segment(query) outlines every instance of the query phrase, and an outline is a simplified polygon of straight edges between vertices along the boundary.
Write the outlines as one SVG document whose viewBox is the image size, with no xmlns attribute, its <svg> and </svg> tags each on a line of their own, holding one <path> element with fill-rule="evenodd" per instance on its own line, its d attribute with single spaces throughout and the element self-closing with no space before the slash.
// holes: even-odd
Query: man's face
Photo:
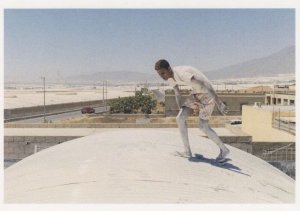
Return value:
<svg viewBox="0 0 300 211">
<path fill-rule="evenodd" d="M 160 76 L 162 79 L 167 80 L 171 77 L 171 72 L 168 70 L 163 68 L 158 70 L 157 71 L 157 72 Z"/>
</svg>

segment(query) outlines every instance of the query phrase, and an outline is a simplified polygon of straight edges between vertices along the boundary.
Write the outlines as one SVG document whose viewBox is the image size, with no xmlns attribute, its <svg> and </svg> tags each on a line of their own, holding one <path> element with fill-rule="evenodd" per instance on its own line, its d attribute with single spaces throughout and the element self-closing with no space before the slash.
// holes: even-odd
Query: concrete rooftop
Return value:
<svg viewBox="0 0 300 211">
<path fill-rule="evenodd" d="M 230 158 L 233 160 L 222 166 L 215 164 L 214 159 L 218 153 L 218 149 L 214 143 L 198 134 L 190 133 L 190 142 L 193 153 L 203 154 L 204 158 L 200 159 L 194 158 L 190 160 L 173 155 L 175 151 L 182 151 L 183 147 L 178 131 L 165 128 L 160 130 L 156 129 L 112 129 L 63 143 L 47 149 L 28 157 L 5 170 L 5 203 L 12 203 L 293 203 L 295 195 L 295 181 L 277 169 L 260 159 L 238 149 L 228 146 L 231 151 Z"/>
</svg>

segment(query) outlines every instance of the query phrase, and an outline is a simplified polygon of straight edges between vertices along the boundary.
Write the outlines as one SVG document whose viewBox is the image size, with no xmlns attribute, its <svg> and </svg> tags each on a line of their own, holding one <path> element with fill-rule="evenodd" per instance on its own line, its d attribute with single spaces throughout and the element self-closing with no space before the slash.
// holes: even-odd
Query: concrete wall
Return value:
<svg viewBox="0 0 300 211">
<path fill-rule="evenodd" d="M 252 154 L 253 153 L 252 142 L 252 136 L 243 132 L 240 127 L 235 126 L 230 124 L 231 123 L 226 123 L 225 126 L 225 128 L 232 132 L 234 135 L 235 133 L 235 139 L 233 138 L 228 142 L 225 137 L 224 141 L 223 139 L 224 143 L 230 143 L 230 145 L 240 149 L 240 146 L 238 145 L 243 145 L 243 150 L 247 152 Z"/>
<path fill-rule="evenodd" d="M 264 94 L 221 94 L 219 95 L 222 101 L 228 106 L 229 110 L 228 116 L 229 115 L 241 115 L 242 113 L 242 106 L 245 105 L 254 105 L 255 102 L 260 102 L 262 105 L 264 102 Z"/>
<path fill-rule="evenodd" d="M 28 156 L 33 154 L 35 149 L 35 144 L 40 150 L 40 148 L 44 149 L 61 143 L 67 141 L 80 137 L 69 136 L 71 137 L 65 136 L 60 137 L 50 136 L 5 136 L 4 139 L 4 159 L 7 160 L 19 160 L 23 159 Z"/>
<path fill-rule="evenodd" d="M 238 93 L 218 93 L 219 96 L 224 103 L 228 106 L 229 110 L 228 115 L 241 115 L 242 111 L 242 105 L 254 105 L 254 102 L 261 102 L 261 104 L 264 104 L 265 100 L 265 95 L 263 94 L 254 94 L 256 93 L 251 94 L 247 93 L 248 94 Z M 165 112 L 166 116 L 175 116 L 178 114 L 179 110 L 176 101 L 175 96 L 173 91 L 168 91 L 170 92 L 166 92 L 165 101 Z M 189 96 L 187 92 L 183 92 L 182 95 L 182 101 L 183 101 Z M 213 114 L 214 115 L 220 115 L 219 110 L 218 112 L 217 107 L 215 107 Z"/>
<path fill-rule="evenodd" d="M 152 120 L 150 117 L 150 121 L 143 124 L 135 123 L 5 123 L 4 126 L 6 128 L 178 128 L 175 117 L 166 117 L 164 122 L 156 123 L 154 117 Z M 210 126 L 214 128 L 224 127 L 226 122 L 237 118 L 234 116 L 212 116 L 209 122 Z M 189 117 L 187 123 L 188 123 L 188 127 L 193 128 L 199 128 L 199 121 L 198 117 Z"/>
<path fill-rule="evenodd" d="M 220 138 L 224 143 L 242 150 L 251 154 L 252 154 L 253 148 L 252 150 L 251 136 L 220 136 Z"/>
<path fill-rule="evenodd" d="M 5 123 L 5 128 L 176 128 L 178 127 L 176 123 L 168 123 L 164 124 L 158 123 L 147 123 L 143 124 L 143 123 L 138 124 L 136 123 L 65 123 L 59 124 L 61 123 L 43 124 L 28 123 L 24 124 L 20 123 L 19 124 L 7 123 L 6 125 Z M 197 128 L 199 125 L 195 123 L 188 123 L 188 127 L 191 128 Z M 222 127 L 224 124 L 211 124 L 212 127 Z"/>
<path fill-rule="evenodd" d="M 242 130 L 246 133 L 252 136 L 253 140 L 253 142 L 294 142 L 295 140 L 295 136 L 284 131 L 277 129 L 273 128 L 272 124 L 273 118 L 273 112 L 262 108 L 255 108 L 251 106 L 243 106 L 242 117 Z M 282 114 L 284 115 L 283 111 Z"/>
<path fill-rule="evenodd" d="M 66 103 L 60 104 L 46 105 L 46 113 L 53 113 L 57 112 L 73 110 L 78 109 L 78 110 L 85 106 L 94 106 L 94 107 L 103 105 L 102 100 L 97 100 L 95 101 L 86 101 L 82 102 Z M 4 119 L 16 118 L 29 116 L 34 115 L 38 115 L 43 114 L 44 110 L 44 106 L 35 106 L 33 107 L 28 107 L 9 109 L 5 109 L 4 112 Z M 112 99 L 108 100 L 106 101 L 108 102 Z"/>
<path fill-rule="evenodd" d="M 163 114 L 127 114 L 117 113 L 113 113 L 115 114 L 103 115 L 105 116 L 109 116 L 107 117 L 112 118 L 116 117 L 119 118 L 119 117 L 124 118 L 142 118 L 147 116 L 147 118 L 163 118 L 166 116 Z M 90 114 L 90 116 L 100 116 L 97 114 Z"/>
</svg>

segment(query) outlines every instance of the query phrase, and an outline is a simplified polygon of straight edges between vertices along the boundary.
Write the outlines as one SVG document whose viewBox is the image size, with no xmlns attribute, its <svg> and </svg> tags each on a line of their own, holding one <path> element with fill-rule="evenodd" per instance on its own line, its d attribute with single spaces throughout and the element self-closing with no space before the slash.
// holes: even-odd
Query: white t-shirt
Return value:
<svg viewBox="0 0 300 211">
<path fill-rule="evenodd" d="M 211 83 L 202 72 L 195 68 L 190 66 L 175 66 L 177 67 L 172 67 L 174 74 L 175 82 L 173 78 L 169 78 L 168 81 L 171 86 L 174 87 L 177 85 L 186 85 L 191 87 L 192 89 L 192 93 L 190 94 L 204 93 L 208 93 L 207 89 L 199 84 L 194 82 L 191 82 L 191 78 L 194 77 L 194 79 L 202 81 L 204 81 L 211 84 Z"/>
</svg>

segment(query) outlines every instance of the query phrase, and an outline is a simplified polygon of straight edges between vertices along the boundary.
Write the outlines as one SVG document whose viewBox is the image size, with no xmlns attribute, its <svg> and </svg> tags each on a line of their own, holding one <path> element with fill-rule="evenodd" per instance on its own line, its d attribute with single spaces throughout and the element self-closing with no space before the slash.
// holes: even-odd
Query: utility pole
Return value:
<svg viewBox="0 0 300 211">
<path fill-rule="evenodd" d="M 274 107 L 275 95 L 275 82 L 273 82 L 273 96 L 272 103 Z"/>
<path fill-rule="evenodd" d="M 44 95 L 44 123 L 46 123 L 46 113 L 45 100 L 45 77 L 41 77 L 43 80 L 43 85 L 44 89 L 43 87 Z"/>
<path fill-rule="evenodd" d="M 107 111 L 107 80 L 105 81 L 106 85 L 106 90 L 105 95 L 106 93 L 105 102 L 105 111 Z"/>
<path fill-rule="evenodd" d="M 103 107 L 105 105 L 104 100 L 104 80 L 103 83 L 103 92 L 102 101 Z"/>
<path fill-rule="evenodd" d="M 273 80 L 273 99 L 271 96 L 271 102 L 273 110 L 272 115 L 272 126 L 274 124 L 275 118 L 274 109 L 274 105 L 275 91 L 275 83 Z"/>
</svg>

